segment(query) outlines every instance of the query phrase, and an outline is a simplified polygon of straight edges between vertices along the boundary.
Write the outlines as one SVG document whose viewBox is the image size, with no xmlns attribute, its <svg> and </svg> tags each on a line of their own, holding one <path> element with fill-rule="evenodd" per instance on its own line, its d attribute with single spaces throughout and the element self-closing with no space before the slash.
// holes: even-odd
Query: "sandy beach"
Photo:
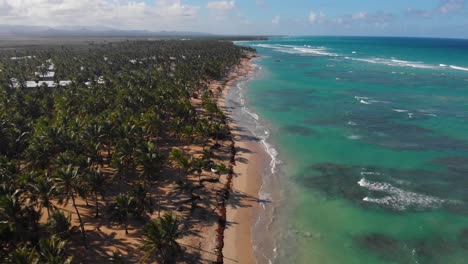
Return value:
<svg viewBox="0 0 468 264">
<path fill-rule="evenodd" d="M 242 132 L 237 132 L 236 138 L 236 146 L 239 151 L 236 158 L 235 175 L 233 183 L 231 196 L 227 205 L 227 227 L 225 231 L 225 245 L 223 252 L 225 259 L 225 263 L 256 263 L 253 250 L 253 227 L 256 221 L 257 215 L 257 210 L 259 205 L 258 198 L 258 192 L 261 185 L 261 178 L 264 161 L 264 157 L 261 152 L 264 151 L 259 147 L 257 142 L 250 142 L 252 139 L 246 140 L 241 139 L 243 134 Z"/>
<path fill-rule="evenodd" d="M 231 188 L 231 194 L 226 204 L 227 216 L 227 222 L 224 237 L 224 241 L 223 254 L 225 263 L 257 263 L 253 252 L 254 246 L 252 242 L 253 235 L 252 231 L 258 216 L 257 210 L 259 205 L 259 190 L 261 186 L 266 154 L 256 138 L 251 135 L 247 128 L 242 126 L 241 122 L 232 117 L 231 113 L 232 109 L 226 102 L 226 98 L 230 88 L 240 79 L 253 74 L 254 69 L 252 64 L 253 56 L 243 60 L 238 70 L 233 73 L 233 77 L 226 83 L 223 95 L 218 102 L 228 116 L 233 139 L 235 144 L 236 151 L 234 171 L 234 175 Z"/>
</svg>

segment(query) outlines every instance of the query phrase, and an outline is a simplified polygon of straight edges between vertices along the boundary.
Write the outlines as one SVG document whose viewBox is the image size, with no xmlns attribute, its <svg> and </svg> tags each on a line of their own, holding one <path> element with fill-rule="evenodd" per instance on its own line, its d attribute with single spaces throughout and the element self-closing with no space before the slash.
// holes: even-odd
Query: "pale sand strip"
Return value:
<svg viewBox="0 0 468 264">
<path fill-rule="evenodd" d="M 236 148 L 236 163 L 234 167 L 234 175 L 231 194 L 227 204 L 227 222 L 224 234 L 224 246 L 223 251 L 224 259 L 224 263 L 256 263 L 253 250 L 252 235 L 253 227 L 258 216 L 257 211 L 259 204 L 259 190 L 261 186 L 266 154 L 262 147 L 240 123 L 231 118 L 229 123 L 235 144 Z M 253 74 L 252 58 L 243 60 L 237 72 L 237 78 L 232 78 L 226 86 L 223 96 L 219 101 L 221 107 L 225 108 L 225 100 L 229 87 L 240 77 Z M 229 116 L 229 109 L 224 112 Z"/>
<path fill-rule="evenodd" d="M 256 221 L 257 216 L 258 202 L 258 194 L 261 183 L 261 177 L 264 167 L 264 154 L 257 142 L 252 142 L 240 140 L 236 140 L 236 147 L 243 150 L 237 152 L 237 157 L 236 166 L 234 167 L 235 175 L 233 182 L 233 191 L 227 204 L 227 227 L 225 231 L 225 245 L 223 251 L 225 258 L 225 263 L 256 263 L 253 250 L 252 235 L 253 227 Z"/>
</svg>

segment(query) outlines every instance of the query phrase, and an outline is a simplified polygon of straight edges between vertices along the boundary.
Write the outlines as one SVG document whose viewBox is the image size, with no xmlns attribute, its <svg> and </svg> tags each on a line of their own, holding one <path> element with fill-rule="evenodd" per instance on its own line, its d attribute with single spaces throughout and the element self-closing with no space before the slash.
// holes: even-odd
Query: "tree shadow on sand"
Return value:
<svg viewBox="0 0 468 264">
<path fill-rule="evenodd" d="M 232 188 L 232 192 L 231 193 L 228 202 L 227 200 L 227 205 L 232 207 L 236 209 L 239 208 L 245 208 L 252 207 L 251 203 L 266 204 L 271 203 L 271 201 L 266 199 L 261 199 L 257 197 L 253 196 L 234 188 Z"/>
</svg>

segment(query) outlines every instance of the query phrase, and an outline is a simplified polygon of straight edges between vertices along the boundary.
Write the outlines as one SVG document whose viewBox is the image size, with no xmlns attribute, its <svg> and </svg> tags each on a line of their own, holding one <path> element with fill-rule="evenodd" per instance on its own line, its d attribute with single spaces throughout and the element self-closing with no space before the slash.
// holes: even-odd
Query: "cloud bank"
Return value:
<svg viewBox="0 0 468 264">
<path fill-rule="evenodd" d="M 230 10 L 234 8 L 235 8 L 235 1 L 215 1 L 207 3 L 207 7 L 208 9 L 223 10 L 221 11 Z"/>
<path fill-rule="evenodd" d="M 154 4 L 150 5 L 143 1 L 90 0 L 0 0 L 0 24 L 23 24 L 36 25 L 38 24 L 50 26 L 65 25 L 93 25 L 114 26 L 118 25 L 130 28 L 146 28 L 155 22 L 162 24 L 177 20 L 181 21 L 195 18 L 200 8 L 199 6 L 189 5 L 184 4 L 181 0 L 156 0 Z"/>
</svg>

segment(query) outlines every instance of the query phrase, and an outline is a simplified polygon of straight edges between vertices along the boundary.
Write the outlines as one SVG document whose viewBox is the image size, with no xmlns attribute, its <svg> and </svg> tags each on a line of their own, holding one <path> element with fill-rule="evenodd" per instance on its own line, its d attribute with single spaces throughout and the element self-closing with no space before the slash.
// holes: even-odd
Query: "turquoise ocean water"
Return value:
<svg viewBox="0 0 468 264">
<path fill-rule="evenodd" d="M 261 122 L 263 130 L 255 132 L 270 145 L 279 168 L 267 172 L 265 176 L 277 179 L 276 187 L 283 190 L 261 190 L 265 195 L 276 192 L 281 194 L 271 218 L 275 248 L 264 257 L 258 257 L 261 263 L 314 263 L 468 263 L 468 40 L 346 37 L 285 37 L 256 42 L 240 42 L 236 44 L 255 47 L 261 57 L 255 62 L 261 70 L 260 76 L 246 83 L 243 96 L 253 121 Z"/>
</svg>

